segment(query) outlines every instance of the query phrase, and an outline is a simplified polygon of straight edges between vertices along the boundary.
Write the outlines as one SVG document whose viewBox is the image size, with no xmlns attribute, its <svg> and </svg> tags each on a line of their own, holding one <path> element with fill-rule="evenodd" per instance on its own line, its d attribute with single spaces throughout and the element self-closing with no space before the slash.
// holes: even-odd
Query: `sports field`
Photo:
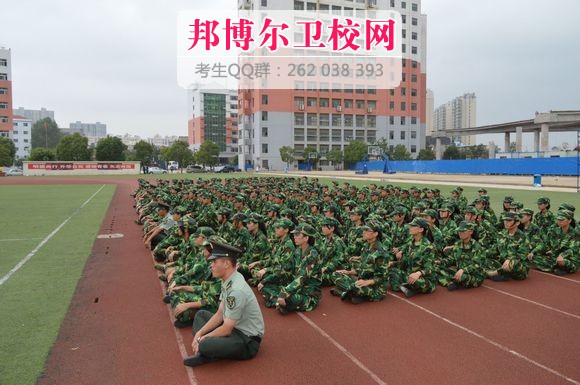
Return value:
<svg viewBox="0 0 580 385">
<path fill-rule="evenodd" d="M 141 227 L 134 224 L 135 215 L 130 194 L 137 186 L 136 177 L 52 178 L 0 178 L 0 199 L 3 203 L 0 227 L 0 384 L 57 384 L 386 384 L 580 384 L 580 278 L 578 274 L 562 277 L 532 271 L 525 282 L 485 282 L 482 288 L 451 293 L 439 287 L 434 294 L 407 299 L 399 294 L 389 293 L 384 301 L 356 306 L 342 302 L 325 291 L 319 307 L 313 312 L 282 316 L 270 309 L 263 308 L 267 334 L 256 359 L 246 362 L 221 362 L 192 370 L 183 366 L 180 359 L 191 351 L 191 329 L 176 330 L 172 325 L 167 305 L 162 303 L 162 290 L 149 254 L 140 241 Z M 580 194 L 488 188 L 494 210 L 499 211 L 504 196 L 509 195 L 534 210 L 538 196 L 550 196 L 554 210 L 563 201 L 580 208 Z M 124 238 L 95 239 L 101 233 L 122 233 Z M 477 187 L 465 187 L 464 195 L 471 201 L 476 195 Z M 435 184 L 446 197 L 453 186 Z M 11 270 L 31 254 L 30 259 L 10 275 Z M 351 184 L 364 185 L 370 182 L 352 179 Z M 163 178 L 185 178 L 193 175 L 170 175 Z M 390 183 L 410 187 L 408 183 Z M 241 177 L 247 173 L 226 176 Z M 329 183 L 334 179 L 319 179 Z"/>
<path fill-rule="evenodd" d="M 48 352 L 55 340 L 102 220 L 111 198 L 115 185 L 96 185 L 0 186 L 0 199 L 2 203 L 2 214 L 0 218 L 0 318 L 0 339 L 2 347 L 0 351 L 0 384 L 33 384 L 42 371 Z"/>
</svg>

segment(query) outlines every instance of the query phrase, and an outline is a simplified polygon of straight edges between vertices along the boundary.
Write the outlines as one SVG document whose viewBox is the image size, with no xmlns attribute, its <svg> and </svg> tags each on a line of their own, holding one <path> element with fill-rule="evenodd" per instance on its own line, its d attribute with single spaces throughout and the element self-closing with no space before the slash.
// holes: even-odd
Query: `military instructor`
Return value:
<svg viewBox="0 0 580 385">
<path fill-rule="evenodd" d="M 192 343 L 193 355 L 184 359 L 185 365 L 194 367 L 223 358 L 227 359 L 246 360 L 255 357 L 258 352 L 264 333 L 264 321 L 256 297 L 241 273 L 236 270 L 238 256 L 241 254 L 241 250 L 227 244 L 216 242 L 211 242 L 211 256 L 207 257 L 211 264 L 212 276 L 222 280 L 222 285 L 219 308 L 215 314 L 205 310 L 199 310 L 194 319 L 192 332 L 195 334 Z"/>
</svg>

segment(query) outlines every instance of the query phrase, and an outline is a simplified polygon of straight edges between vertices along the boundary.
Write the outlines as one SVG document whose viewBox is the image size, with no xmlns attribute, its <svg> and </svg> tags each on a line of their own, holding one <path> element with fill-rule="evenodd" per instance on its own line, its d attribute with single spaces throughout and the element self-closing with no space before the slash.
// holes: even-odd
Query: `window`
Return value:
<svg viewBox="0 0 580 385">
<path fill-rule="evenodd" d="M 344 141 L 345 141 L 349 142 L 353 140 L 353 130 L 345 130 L 344 133 Z"/>
<path fill-rule="evenodd" d="M 261 120 L 263 121 L 267 121 L 268 119 L 268 112 L 266 111 L 262 111 L 261 114 Z"/>
<path fill-rule="evenodd" d="M 303 126 L 305 122 L 304 115 L 303 113 L 294 113 L 294 124 L 297 125 Z"/>
<path fill-rule="evenodd" d="M 394 131 L 390 130 L 392 131 L 389 131 L 389 138 L 390 140 L 394 140 Z"/>
<path fill-rule="evenodd" d="M 15 142 L 18 142 L 18 140 L 19 139 L 15 138 L 14 137 L 13 142 L 17 143 Z"/>
<path fill-rule="evenodd" d="M 412 11 L 417 12 L 418 10 L 418 4 L 416 3 L 412 3 Z"/>
<path fill-rule="evenodd" d="M 318 122 L 317 114 L 315 113 L 308 113 L 307 116 L 307 124 L 310 126 L 316 126 Z"/>
<path fill-rule="evenodd" d="M 262 103 L 263 105 L 267 105 L 268 103 L 268 95 L 262 95 Z"/>
<path fill-rule="evenodd" d="M 406 9 L 406 2 L 402 1 L 401 4 L 401 8 Z"/>
<path fill-rule="evenodd" d="M 297 108 L 298 107 L 304 106 L 304 98 L 302 97 L 294 97 L 294 104 Z"/>
<path fill-rule="evenodd" d="M 344 126 L 347 127 L 352 127 L 354 123 L 354 120 L 353 115 L 344 115 Z"/>
<path fill-rule="evenodd" d="M 416 111 L 417 109 L 417 104 L 415 103 L 411 103 L 411 109 L 412 111 Z"/>
<path fill-rule="evenodd" d="M 411 131 L 411 139 L 416 139 L 417 137 L 417 132 L 415 131 Z"/>
<path fill-rule="evenodd" d="M 412 62 L 412 68 L 417 68 L 418 66 L 418 62 L 414 60 Z"/>
<path fill-rule="evenodd" d="M 390 0 L 390 7 L 394 8 L 395 6 L 395 0 Z"/>
<path fill-rule="evenodd" d="M 418 24 L 418 19 L 414 17 L 412 19 L 412 23 L 410 23 L 414 26 L 417 26 Z"/>
<path fill-rule="evenodd" d="M 347 108 L 352 108 L 353 106 L 353 100 L 351 99 L 344 99 L 344 107 Z"/>
<path fill-rule="evenodd" d="M 307 10 L 314 11 L 316 10 L 316 3 L 312 3 L 308 2 L 307 5 Z"/>
<path fill-rule="evenodd" d="M 413 46 L 411 48 L 411 53 L 413 54 L 417 54 L 417 47 Z"/>
<path fill-rule="evenodd" d="M 0 66 L 7 66 L 7 60 L 5 59 L 0 59 Z"/>
<path fill-rule="evenodd" d="M 316 142 L 317 140 L 317 129 L 310 129 L 310 127 L 307 131 L 307 141 L 312 142 Z"/>
<path fill-rule="evenodd" d="M 407 124 L 406 123 L 406 120 L 404 116 L 402 116 L 400 120 L 400 124 L 403 125 Z"/>
<path fill-rule="evenodd" d="M 342 125 L 342 115 L 338 114 L 333 114 L 332 117 L 332 126 L 337 127 L 341 127 Z"/>
<path fill-rule="evenodd" d="M 415 117 L 411 117 L 411 124 L 415 124 L 413 125 L 417 124 L 417 118 Z"/>
<path fill-rule="evenodd" d="M 411 91 L 411 95 L 412 97 L 416 97 L 417 95 L 417 89 L 414 89 L 414 87 Z"/>
<path fill-rule="evenodd" d="M 401 81 L 404 82 L 406 82 L 407 76 L 406 76 L 407 74 L 406 73 L 402 73 Z"/>
<path fill-rule="evenodd" d="M 405 140 L 405 131 L 401 131 L 400 134 L 400 138 L 401 140 Z"/>
<path fill-rule="evenodd" d="M 14 130 L 13 133 L 13 135 L 18 135 L 19 132 L 16 130 Z M 16 123 L 15 124 L 16 126 Z"/>
<path fill-rule="evenodd" d="M 406 87 L 401 87 L 401 96 L 406 96 Z"/>
<path fill-rule="evenodd" d="M 320 108 L 321 107 L 329 107 L 329 99 L 327 98 L 321 98 L 319 101 Z"/>
<path fill-rule="evenodd" d="M 370 115 L 368 116 L 367 117 L 367 127 L 370 128 L 376 128 L 376 116 Z"/>
<path fill-rule="evenodd" d="M 372 109 L 373 111 L 376 110 L 376 101 L 374 100 L 369 100 L 367 103 L 368 107 Z"/>
<path fill-rule="evenodd" d="M 356 115 L 356 127 L 360 128 L 365 127 L 365 116 L 363 115 Z"/>
<path fill-rule="evenodd" d="M 319 140 L 325 142 L 326 142 L 330 141 L 329 136 L 329 130 L 327 129 L 320 129 L 320 135 Z M 321 148 L 322 150 L 322 145 Z"/>
<path fill-rule="evenodd" d="M 356 93 L 359 94 L 364 94 L 365 90 L 364 86 L 361 85 L 357 85 L 356 88 Z"/>
<path fill-rule="evenodd" d="M 8 89 L 6 88 L 0 88 L 0 95 L 4 95 L 8 94 Z"/>
<path fill-rule="evenodd" d="M 389 92 L 390 96 L 394 96 L 395 92 L 394 89 L 389 89 Z"/>
<path fill-rule="evenodd" d="M 303 1 L 299 1 L 295 0 L 294 3 L 294 10 L 304 10 L 304 3 Z"/>
<path fill-rule="evenodd" d="M 0 102 L 0 109 L 7 109 L 8 107 L 8 103 L 4 102 Z"/>
<path fill-rule="evenodd" d="M 268 137 L 268 127 L 262 127 L 261 129 L 262 133 L 262 137 Z"/>
<path fill-rule="evenodd" d="M 359 109 L 364 109 L 365 107 L 365 101 L 363 100 L 356 100 L 356 108 Z"/>
<path fill-rule="evenodd" d="M 395 107 L 395 103 L 394 101 L 390 101 L 389 104 L 389 108 L 392 112 L 393 111 Z"/>
<path fill-rule="evenodd" d="M 267 0 L 261 0 L 261 6 L 263 7 L 267 7 Z"/>
<path fill-rule="evenodd" d="M 417 76 L 416 74 L 412 74 L 411 77 L 411 82 L 412 82 L 416 83 L 417 81 Z"/>
<path fill-rule="evenodd" d="M 268 153 L 268 144 L 262 144 L 262 153 Z"/>
<path fill-rule="evenodd" d="M 332 142 L 341 142 L 342 140 L 341 130 L 337 130 L 333 129 L 331 135 L 332 133 L 332 138 L 331 136 Z"/>
<path fill-rule="evenodd" d="M 8 80 L 7 78 L 7 74 L 5 73 L 0 73 L 0 80 Z"/>
<path fill-rule="evenodd" d="M 329 90 L 329 83 L 323 82 L 325 83 L 320 83 L 320 91 L 323 92 L 328 92 Z"/>
<path fill-rule="evenodd" d="M 24 139 L 24 143 L 28 143 L 30 141 L 28 139 Z"/>
<path fill-rule="evenodd" d="M 345 85 L 344 92 L 347 93 L 353 93 L 353 89 L 352 85 Z"/>
<path fill-rule="evenodd" d="M 394 116 L 390 116 L 389 119 L 389 124 L 393 125 L 395 124 L 394 121 L 395 117 Z"/>
<path fill-rule="evenodd" d="M 329 114 L 321 113 L 319 116 L 319 125 L 321 126 L 325 126 L 325 127 L 329 126 Z"/>
<path fill-rule="evenodd" d="M 307 99 L 307 106 L 310 107 L 316 107 L 317 105 L 317 99 L 315 98 L 310 97 L 308 98 Z"/>
<path fill-rule="evenodd" d="M 332 86 L 332 91 L 335 92 L 341 92 L 342 89 L 340 84 L 336 83 L 333 83 Z"/>
<path fill-rule="evenodd" d="M 294 141 L 304 141 L 304 129 L 302 128 L 295 128 L 294 131 Z"/>
<path fill-rule="evenodd" d="M 412 40 L 416 40 L 418 39 L 418 35 L 417 32 L 412 32 L 412 36 L 411 38 Z"/>
<path fill-rule="evenodd" d="M 332 107 L 335 108 L 341 105 L 341 100 L 339 99 L 332 99 Z"/>
<path fill-rule="evenodd" d="M 295 81 L 294 84 L 294 90 L 304 90 L 304 83 L 300 81 Z"/>
<path fill-rule="evenodd" d="M 376 93 L 376 87 L 374 86 L 370 86 L 370 84 L 367 88 L 367 93 L 370 94 L 375 95 Z"/>
<path fill-rule="evenodd" d="M 404 24 L 406 24 L 406 15 L 401 15 L 403 25 Z"/>
<path fill-rule="evenodd" d="M 402 37 L 403 39 L 406 38 L 406 29 L 402 29 Z"/>
<path fill-rule="evenodd" d="M 307 90 L 310 91 L 317 91 L 317 86 L 316 82 L 308 82 L 307 85 Z"/>
<path fill-rule="evenodd" d="M 406 44 L 402 44 L 402 53 L 406 53 Z"/>
<path fill-rule="evenodd" d="M 400 106 L 401 111 L 405 111 L 406 109 L 406 102 L 402 102 L 401 101 Z"/>
</svg>

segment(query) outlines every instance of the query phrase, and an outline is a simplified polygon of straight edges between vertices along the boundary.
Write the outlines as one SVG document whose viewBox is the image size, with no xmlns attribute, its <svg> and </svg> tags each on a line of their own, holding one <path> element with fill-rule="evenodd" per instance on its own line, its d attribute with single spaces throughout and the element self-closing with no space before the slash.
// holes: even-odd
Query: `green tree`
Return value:
<svg viewBox="0 0 580 385">
<path fill-rule="evenodd" d="M 457 146 L 453 145 L 448 146 L 444 152 L 443 155 L 443 159 L 446 160 L 453 160 L 462 159 L 462 156 Z"/>
<path fill-rule="evenodd" d="M 168 152 L 169 160 L 173 161 L 177 161 L 181 169 L 181 172 L 183 172 L 183 167 L 188 165 L 193 162 L 193 152 L 189 148 L 188 143 L 183 141 L 175 141 L 169 149 Z M 219 154 L 219 147 L 218 149 L 218 156 Z"/>
<path fill-rule="evenodd" d="M 38 148 L 34 148 L 31 152 L 29 158 L 30 161 L 55 161 L 56 159 L 56 155 L 54 151 L 55 150 L 39 147 Z"/>
<path fill-rule="evenodd" d="M 116 137 L 107 136 L 106 138 L 102 138 L 97 142 L 95 156 L 97 161 L 125 161 L 125 151 L 128 147 L 123 143 L 122 143 L 121 139 Z"/>
<path fill-rule="evenodd" d="M 432 149 L 430 148 L 421 149 L 417 157 L 417 160 L 434 160 L 436 159 L 436 155 Z"/>
<path fill-rule="evenodd" d="M 38 121 L 32 126 L 31 135 L 31 145 L 32 149 L 39 147 L 48 148 L 54 149 L 58 144 L 63 136 L 63 135 L 55 121 L 48 117 Z"/>
<path fill-rule="evenodd" d="M 66 135 L 61 139 L 56 148 L 56 156 L 59 161 L 91 161 L 91 151 L 88 147 L 88 138 L 84 137 L 77 133 L 70 135 Z"/>
<path fill-rule="evenodd" d="M 12 140 L 6 137 L 0 137 L 0 166 L 9 166 L 13 165 L 15 157 L 16 152 L 16 148 Z"/>
<path fill-rule="evenodd" d="M 380 147 L 383 154 L 389 154 L 389 146 L 386 138 L 382 137 L 369 144 L 371 145 Z"/>
<path fill-rule="evenodd" d="M 292 164 L 295 160 L 295 153 L 294 148 L 293 148 L 289 146 L 281 146 L 279 150 L 281 159 L 283 162 L 287 164 L 287 165 L 289 169 L 291 162 Z"/>
<path fill-rule="evenodd" d="M 509 146 L 509 148 L 508 152 L 512 153 L 516 152 L 516 142 L 511 142 Z"/>
<path fill-rule="evenodd" d="M 143 140 L 141 140 L 135 144 L 133 148 L 134 156 L 134 160 L 142 162 L 143 166 L 148 166 L 151 164 L 155 150 L 153 145 Z"/>
<path fill-rule="evenodd" d="M 334 149 L 334 150 L 329 151 L 326 155 L 327 160 L 331 161 L 336 169 L 337 167 L 341 165 L 344 159 L 344 156 L 342 151 L 338 149 Z"/>
<path fill-rule="evenodd" d="M 347 165 L 351 165 L 357 162 L 361 161 L 368 152 L 368 147 L 365 143 L 361 141 L 356 140 L 349 143 L 344 149 L 344 161 Z"/>
<path fill-rule="evenodd" d="M 410 154 L 405 145 L 401 144 L 398 145 L 397 144 L 393 150 L 392 159 L 400 161 L 401 160 L 411 160 L 412 158 L 411 154 Z"/>
<path fill-rule="evenodd" d="M 218 163 L 219 152 L 219 146 L 215 143 L 211 141 L 206 141 L 200 146 L 199 150 L 195 154 L 195 158 L 196 163 L 199 163 L 203 165 L 212 167 Z"/>
</svg>

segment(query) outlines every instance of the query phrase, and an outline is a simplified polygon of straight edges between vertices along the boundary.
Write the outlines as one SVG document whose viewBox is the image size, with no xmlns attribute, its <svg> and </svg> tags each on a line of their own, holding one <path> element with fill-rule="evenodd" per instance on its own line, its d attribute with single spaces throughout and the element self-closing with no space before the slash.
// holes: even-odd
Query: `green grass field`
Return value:
<svg viewBox="0 0 580 385">
<path fill-rule="evenodd" d="M 94 198 L 81 209 L 25 264 L 0 287 L 0 384 L 34 384 L 41 373 L 48 353 L 56 338 L 78 281 L 116 186 L 106 185 Z M 4 277 L 10 270 L 97 191 L 102 185 L 38 185 L 34 186 L 0 186 L 0 198 L 3 207 L 0 222 L 0 277 Z"/>
</svg>

